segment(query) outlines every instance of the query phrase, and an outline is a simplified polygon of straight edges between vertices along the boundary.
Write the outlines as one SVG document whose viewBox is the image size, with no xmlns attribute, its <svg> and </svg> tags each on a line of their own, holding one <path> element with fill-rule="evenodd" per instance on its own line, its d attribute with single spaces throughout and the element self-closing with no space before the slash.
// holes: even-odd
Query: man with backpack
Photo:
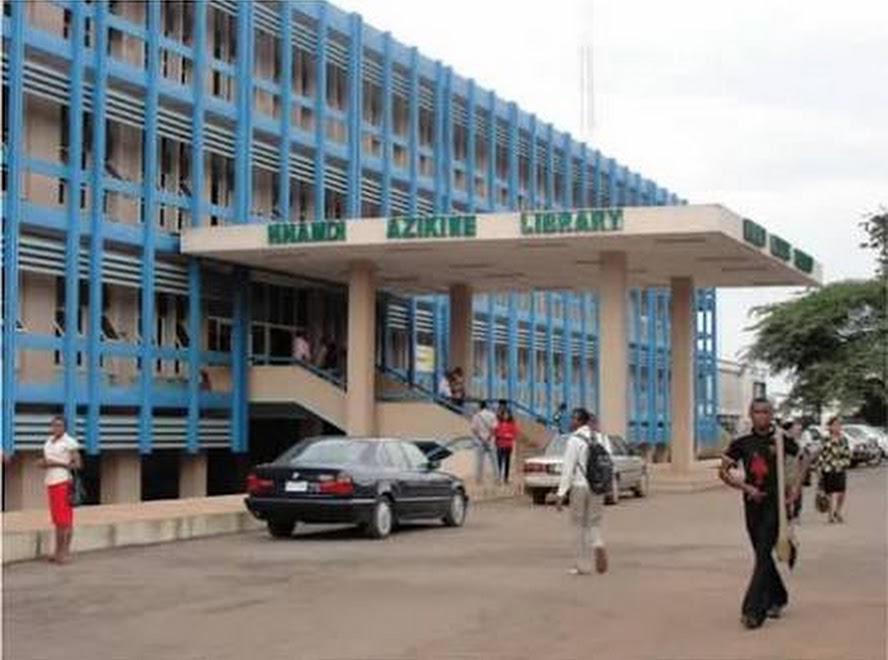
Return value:
<svg viewBox="0 0 888 660">
<path fill-rule="evenodd" d="M 570 572 L 575 575 L 586 575 L 591 573 L 591 548 L 594 553 L 595 570 L 600 574 L 605 573 L 608 567 L 608 559 L 600 526 L 604 507 L 604 494 L 609 491 L 613 474 L 613 464 L 597 430 L 597 419 L 584 408 L 575 408 L 572 413 L 570 423 L 571 435 L 567 442 L 560 482 L 557 492 L 556 506 L 559 512 L 569 491 L 572 522 L 576 529 L 576 565 Z"/>
</svg>

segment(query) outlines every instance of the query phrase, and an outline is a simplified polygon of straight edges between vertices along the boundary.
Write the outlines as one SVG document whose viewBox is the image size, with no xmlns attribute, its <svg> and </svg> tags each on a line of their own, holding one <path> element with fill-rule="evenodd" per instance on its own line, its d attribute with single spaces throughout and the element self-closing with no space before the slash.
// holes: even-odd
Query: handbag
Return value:
<svg viewBox="0 0 888 660">
<path fill-rule="evenodd" d="M 823 479 L 822 474 L 818 481 L 817 491 L 815 497 L 815 508 L 820 513 L 826 513 L 829 511 L 830 503 L 830 499 L 824 489 Z"/>
<path fill-rule="evenodd" d="M 73 508 L 81 505 L 86 501 L 86 493 L 82 478 L 81 478 L 78 470 L 71 470 L 71 474 L 72 478 L 70 487 L 68 491 L 68 499 L 69 503 Z"/>
</svg>

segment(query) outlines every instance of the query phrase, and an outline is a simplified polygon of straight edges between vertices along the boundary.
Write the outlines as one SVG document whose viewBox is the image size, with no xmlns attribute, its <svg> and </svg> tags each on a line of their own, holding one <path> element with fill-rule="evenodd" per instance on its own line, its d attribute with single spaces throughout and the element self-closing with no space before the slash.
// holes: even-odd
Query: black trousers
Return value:
<svg viewBox="0 0 888 660">
<path fill-rule="evenodd" d="M 758 504 L 747 500 L 745 504 L 746 522 L 747 529 L 755 554 L 755 566 L 742 605 L 742 614 L 762 620 L 770 607 L 784 607 L 788 602 L 788 594 L 774 561 L 772 552 L 778 538 L 778 508 L 776 500 L 770 498 Z"/>
<path fill-rule="evenodd" d="M 511 460 L 512 448 L 505 448 L 499 447 L 497 450 L 497 455 L 501 477 L 504 483 L 508 483 L 509 481 L 510 464 Z"/>
</svg>

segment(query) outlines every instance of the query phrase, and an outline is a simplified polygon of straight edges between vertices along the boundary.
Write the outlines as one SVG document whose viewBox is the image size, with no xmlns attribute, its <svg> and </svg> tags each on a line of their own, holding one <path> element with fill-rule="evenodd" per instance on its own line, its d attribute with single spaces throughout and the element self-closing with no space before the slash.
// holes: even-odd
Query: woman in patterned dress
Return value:
<svg viewBox="0 0 888 660">
<path fill-rule="evenodd" d="M 830 499 L 828 519 L 830 523 L 843 523 L 842 508 L 844 503 L 847 483 L 846 472 L 851 464 L 851 451 L 846 440 L 842 434 L 841 423 L 838 417 L 832 417 L 828 422 L 829 435 L 826 439 L 820 452 L 817 461 L 821 477 L 822 488 Z"/>
</svg>

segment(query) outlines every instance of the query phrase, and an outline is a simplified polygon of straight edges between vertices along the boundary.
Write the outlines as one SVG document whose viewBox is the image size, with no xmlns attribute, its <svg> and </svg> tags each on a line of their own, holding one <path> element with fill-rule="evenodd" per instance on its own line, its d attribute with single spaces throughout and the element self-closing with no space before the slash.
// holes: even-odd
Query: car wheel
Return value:
<svg viewBox="0 0 888 660">
<path fill-rule="evenodd" d="M 634 489 L 634 494 L 638 497 L 646 497 L 649 491 L 649 473 L 645 470 L 642 474 L 638 483 Z"/>
<path fill-rule="evenodd" d="M 447 512 L 443 519 L 444 524 L 449 527 L 460 527 L 464 523 L 467 511 L 467 501 L 465 495 L 462 491 L 457 491 L 451 498 L 449 507 Z"/>
<path fill-rule="evenodd" d="M 543 490 L 534 490 L 530 492 L 534 505 L 546 505 L 547 491 Z"/>
<path fill-rule="evenodd" d="M 612 480 L 611 492 L 605 496 L 605 504 L 612 505 L 617 504 L 620 499 L 620 488 L 619 477 L 615 474 Z"/>
<path fill-rule="evenodd" d="M 268 530 L 271 536 L 275 538 L 287 538 L 291 537 L 297 521 L 291 520 L 269 520 L 267 523 Z"/>
<path fill-rule="evenodd" d="M 391 500 L 386 497 L 381 497 L 376 500 L 371 519 L 367 522 L 366 529 L 366 533 L 371 537 L 377 539 L 382 539 L 387 537 L 392 532 L 395 523 Z"/>
</svg>

